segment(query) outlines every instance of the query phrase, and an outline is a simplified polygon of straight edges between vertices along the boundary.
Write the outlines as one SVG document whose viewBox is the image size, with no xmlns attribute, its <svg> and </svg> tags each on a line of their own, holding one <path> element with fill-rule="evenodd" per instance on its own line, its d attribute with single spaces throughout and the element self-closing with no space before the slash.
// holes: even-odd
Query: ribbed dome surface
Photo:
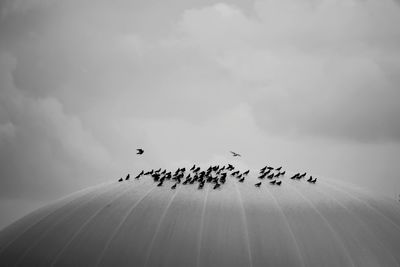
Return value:
<svg viewBox="0 0 400 267">
<path fill-rule="evenodd" d="M 170 189 L 172 182 L 159 187 L 149 179 L 109 183 L 84 190 L 30 214 L 0 232 L 0 262 L 3 266 L 182 266 L 396 266 L 400 264 L 400 208 L 395 201 L 372 195 L 360 189 L 347 186 L 328 180 L 319 179 L 315 184 L 283 178 L 282 186 L 273 186 L 265 182 L 258 188 L 253 185 L 258 179 L 251 174 L 243 184 L 229 179 L 224 186 L 214 191 L 208 184 L 200 191 L 196 186 L 180 185 L 174 190 Z"/>
</svg>

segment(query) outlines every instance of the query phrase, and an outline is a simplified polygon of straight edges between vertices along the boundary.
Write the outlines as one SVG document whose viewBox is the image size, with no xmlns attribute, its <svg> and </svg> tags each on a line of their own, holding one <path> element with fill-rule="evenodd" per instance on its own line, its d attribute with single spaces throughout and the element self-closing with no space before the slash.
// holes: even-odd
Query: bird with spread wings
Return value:
<svg viewBox="0 0 400 267">
<path fill-rule="evenodd" d="M 232 153 L 233 157 L 241 156 L 241 155 L 235 152 L 231 151 L 230 152 Z"/>
</svg>

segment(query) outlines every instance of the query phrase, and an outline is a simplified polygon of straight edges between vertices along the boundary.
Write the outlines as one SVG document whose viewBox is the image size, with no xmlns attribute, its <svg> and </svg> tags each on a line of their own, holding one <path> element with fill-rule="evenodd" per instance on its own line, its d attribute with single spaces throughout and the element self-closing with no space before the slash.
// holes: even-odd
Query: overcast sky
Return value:
<svg viewBox="0 0 400 267">
<path fill-rule="evenodd" d="M 266 164 L 282 165 L 288 170 L 307 171 L 316 176 L 348 181 L 394 198 L 400 191 L 400 3 L 393 0 L 265 0 L 253 1 L 175 0 L 165 1 L 99 0 L 95 1 L 27 0 L 0 1 L 0 228 L 30 211 L 82 188 L 111 180 L 143 168 L 174 167 L 196 163 L 224 163 L 230 160 L 229 149 L 244 154 L 237 164 L 244 168 L 259 168 Z M 145 148 L 145 154 L 140 158 L 134 153 L 137 147 Z"/>
</svg>

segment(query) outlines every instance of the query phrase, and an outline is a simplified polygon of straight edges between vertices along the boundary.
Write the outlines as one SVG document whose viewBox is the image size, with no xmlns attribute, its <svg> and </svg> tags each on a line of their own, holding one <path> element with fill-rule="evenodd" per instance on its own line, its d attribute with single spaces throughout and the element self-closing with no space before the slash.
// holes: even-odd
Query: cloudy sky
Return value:
<svg viewBox="0 0 400 267">
<path fill-rule="evenodd" d="M 309 172 L 316 175 L 351 182 L 394 198 L 400 193 L 400 3 L 394 0 L 240 0 L 230 1 L 196 0 L 144 1 L 118 0 L 110 1 L 13 0 L 0 3 L 0 228 L 30 211 L 82 188 L 111 180 L 143 168 L 180 166 L 184 164 L 230 161 L 229 149 L 244 154 L 237 164 L 245 168 L 259 168 L 266 164 L 282 165 L 288 170 Z M 144 147 L 145 153 L 140 159 L 135 154 L 136 147 Z"/>
</svg>

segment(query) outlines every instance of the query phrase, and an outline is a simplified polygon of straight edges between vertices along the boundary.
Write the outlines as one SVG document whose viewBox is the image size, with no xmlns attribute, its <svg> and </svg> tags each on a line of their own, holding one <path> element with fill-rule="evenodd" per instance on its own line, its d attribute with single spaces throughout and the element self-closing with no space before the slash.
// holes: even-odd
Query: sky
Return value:
<svg viewBox="0 0 400 267">
<path fill-rule="evenodd" d="M 0 2 L 0 228 L 41 206 L 86 187 L 110 181 L 145 168 L 174 168 L 185 165 L 233 162 L 242 168 L 258 169 L 267 164 L 280 165 L 291 171 L 306 171 L 318 177 L 326 177 L 352 183 L 395 199 L 400 193 L 400 0 L 240 0 L 230 1 L 196 0 L 145 1 L 129 0 L 68 1 L 54 0 L 8 0 Z M 230 158 L 230 150 L 242 153 L 240 160 Z M 140 157 L 135 154 L 139 146 L 146 152 Z"/>
</svg>

